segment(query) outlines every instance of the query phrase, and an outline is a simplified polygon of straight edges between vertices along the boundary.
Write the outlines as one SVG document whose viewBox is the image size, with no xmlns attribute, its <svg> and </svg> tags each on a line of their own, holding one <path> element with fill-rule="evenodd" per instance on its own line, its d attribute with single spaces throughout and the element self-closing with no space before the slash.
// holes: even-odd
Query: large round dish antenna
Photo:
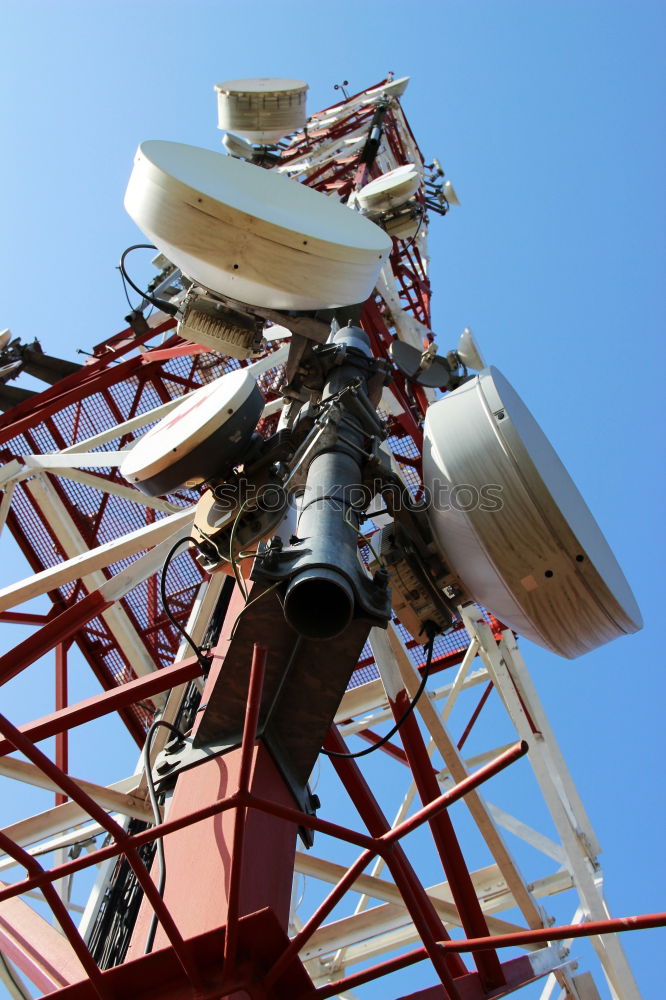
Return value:
<svg viewBox="0 0 666 1000">
<path fill-rule="evenodd" d="M 185 275 L 207 288 L 245 303 L 277 309 L 306 310 L 344 306 L 364 301 L 371 293 L 381 266 L 391 250 L 391 240 L 379 227 L 333 199 L 278 174 L 223 154 L 182 144 L 150 140 L 139 145 L 125 197 L 125 208 L 139 227 Z"/>
<path fill-rule="evenodd" d="M 165 495 L 185 484 L 197 485 L 211 478 L 222 469 L 241 459 L 246 450 L 263 410 L 264 400 L 253 376 L 246 368 L 228 373 L 192 393 L 141 438 L 129 452 L 120 467 L 121 475 L 149 496 Z"/>
<path fill-rule="evenodd" d="M 218 128 L 236 133 L 254 143 L 264 144 L 275 142 L 286 135 L 302 128 L 306 121 L 306 96 L 308 85 L 300 80 L 272 78 L 255 78 L 225 81 L 215 86 L 218 104 Z"/>
<path fill-rule="evenodd" d="M 577 657 L 623 634 L 635 632 L 643 626 L 640 612 L 631 590 L 609 546 L 576 487 L 545 435 L 512 387 L 496 369 L 489 368 L 429 407 L 426 417 L 423 456 L 424 483 L 430 492 L 429 516 L 433 532 L 451 571 L 457 575 L 470 596 L 523 636 L 567 658 Z"/>
</svg>

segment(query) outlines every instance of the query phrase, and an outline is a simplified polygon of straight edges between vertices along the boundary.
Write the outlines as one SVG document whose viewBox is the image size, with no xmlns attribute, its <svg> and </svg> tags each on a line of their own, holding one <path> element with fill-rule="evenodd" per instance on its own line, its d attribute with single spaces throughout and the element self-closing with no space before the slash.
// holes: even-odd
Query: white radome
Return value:
<svg viewBox="0 0 666 1000">
<path fill-rule="evenodd" d="M 605 538 L 566 469 L 524 403 L 503 376 L 495 368 L 488 368 L 429 407 L 424 428 L 423 468 L 424 482 L 431 494 L 430 523 L 449 569 L 458 577 L 469 596 L 523 636 L 567 658 L 573 658 L 642 627 L 641 615 L 633 594 Z"/>
<path fill-rule="evenodd" d="M 263 398 L 249 368 L 242 368 L 227 373 L 187 395 L 175 408 L 138 440 L 120 466 L 122 476 L 149 496 L 163 495 L 184 484 L 193 485 L 207 481 L 225 460 L 225 452 L 232 455 L 240 451 L 252 435 L 263 407 Z"/>
<path fill-rule="evenodd" d="M 147 141 L 139 146 L 125 196 L 125 208 L 139 227 L 186 276 L 209 290 L 244 303 L 271 308 L 303 310 L 344 306 L 364 301 L 372 292 L 380 269 L 391 249 L 391 241 L 378 226 L 329 197 L 285 177 L 221 153 L 173 142 Z"/>
<path fill-rule="evenodd" d="M 226 81 L 215 85 L 218 104 L 218 128 L 238 134 L 252 143 L 270 144 L 303 127 L 306 121 L 306 97 L 308 86 L 304 81 L 279 78 L 252 78 Z"/>
<path fill-rule="evenodd" d="M 421 183 L 421 176 L 415 164 L 406 164 L 381 175 L 368 183 L 357 193 L 357 201 L 363 211 L 378 212 L 399 207 L 410 199 L 417 191 Z"/>
</svg>

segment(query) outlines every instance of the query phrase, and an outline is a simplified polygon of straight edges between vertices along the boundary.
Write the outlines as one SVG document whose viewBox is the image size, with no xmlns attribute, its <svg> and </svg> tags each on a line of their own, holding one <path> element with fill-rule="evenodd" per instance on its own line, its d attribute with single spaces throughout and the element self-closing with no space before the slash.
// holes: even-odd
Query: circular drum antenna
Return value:
<svg viewBox="0 0 666 1000">
<path fill-rule="evenodd" d="M 166 416 L 141 438 L 127 454 L 120 467 L 121 475 L 148 496 L 165 495 L 184 485 L 193 486 L 206 481 L 242 458 L 262 413 L 264 400 L 253 376 L 244 368 L 226 374 L 188 395 Z"/>
<path fill-rule="evenodd" d="M 275 78 L 253 78 L 226 81 L 215 85 L 218 104 L 218 128 L 240 135 L 252 143 L 265 144 L 273 143 L 288 134 L 303 128 L 306 121 L 306 103 L 307 83 L 298 80 Z"/>
<path fill-rule="evenodd" d="M 125 208 L 139 227 L 186 276 L 209 290 L 247 304 L 283 310 L 306 310 L 341 307 L 364 301 L 371 294 L 382 263 L 387 259 L 392 245 L 390 238 L 372 222 L 333 199 L 284 176 L 221 153 L 173 142 L 150 141 L 140 144 L 125 196 Z"/>
<path fill-rule="evenodd" d="M 430 406 L 425 419 L 423 458 L 424 484 L 430 492 L 429 520 L 449 569 L 458 577 L 470 596 L 504 623 L 538 644 L 571 659 L 642 627 L 641 614 L 631 590 L 609 546 L 569 474 L 526 406 L 504 377 L 491 366 Z"/>
</svg>

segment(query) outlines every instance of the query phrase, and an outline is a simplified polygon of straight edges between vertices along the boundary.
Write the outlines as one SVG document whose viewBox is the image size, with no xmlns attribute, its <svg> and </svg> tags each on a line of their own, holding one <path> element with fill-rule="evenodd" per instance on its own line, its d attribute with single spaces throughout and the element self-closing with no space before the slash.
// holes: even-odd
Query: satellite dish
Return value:
<svg viewBox="0 0 666 1000">
<path fill-rule="evenodd" d="M 486 367 L 479 349 L 470 329 L 466 327 L 460 336 L 456 352 L 461 363 L 467 368 L 475 371 L 479 371 Z"/>
<path fill-rule="evenodd" d="M 184 484 L 195 485 L 204 482 L 243 457 L 262 412 L 264 400 L 253 376 L 247 369 L 239 369 L 226 374 L 192 393 L 141 438 L 127 454 L 120 467 L 121 474 L 148 496 L 166 495 Z"/>
<path fill-rule="evenodd" d="M 642 627 L 641 614 L 628 583 L 592 515 L 556 453 L 525 405 L 502 375 L 492 366 L 433 404 L 427 410 L 424 431 L 423 467 L 424 483 L 432 495 L 428 516 L 437 542 L 450 570 L 457 575 L 470 596 L 518 633 L 564 657 L 573 658 Z"/>
<path fill-rule="evenodd" d="M 444 388 L 449 384 L 451 371 L 448 365 L 444 359 L 427 351 L 422 351 L 402 341 L 394 340 L 391 345 L 390 350 L 392 358 L 402 373 L 411 381 L 428 388 Z"/>
<path fill-rule="evenodd" d="M 11 340 L 12 336 L 11 331 L 8 327 L 0 332 L 0 350 L 4 349 L 8 345 Z"/>
<path fill-rule="evenodd" d="M 274 78 L 254 78 L 227 81 L 216 85 L 218 105 L 218 128 L 232 132 L 243 137 L 251 142 L 260 144 L 273 143 L 290 133 L 303 128 L 306 121 L 306 94 L 308 86 L 304 81 Z"/>
<path fill-rule="evenodd" d="M 185 275 L 206 288 L 245 303 L 276 309 L 307 310 L 344 306 L 364 301 L 371 294 L 380 269 L 391 248 L 391 241 L 379 227 L 337 201 L 281 175 L 219 153 L 178 143 L 151 141 L 140 144 L 125 196 L 125 208 L 139 227 Z"/>
<path fill-rule="evenodd" d="M 402 205 L 414 195 L 420 186 L 421 182 L 421 177 L 417 168 L 414 164 L 406 164 L 388 172 L 373 180 L 360 189 L 356 196 L 358 204 L 363 211 L 370 212 L 380 212 Z"/>
<path fill-rule="evenodd" d="M 222 143 L 225 147 L 228 153 L 234 156 L 247 160 L 251 160 L 256 151 L 252 144 L 240 136 L 234 135 L 233 133 L 227 132 L 222 139 Z"/>
</svg>

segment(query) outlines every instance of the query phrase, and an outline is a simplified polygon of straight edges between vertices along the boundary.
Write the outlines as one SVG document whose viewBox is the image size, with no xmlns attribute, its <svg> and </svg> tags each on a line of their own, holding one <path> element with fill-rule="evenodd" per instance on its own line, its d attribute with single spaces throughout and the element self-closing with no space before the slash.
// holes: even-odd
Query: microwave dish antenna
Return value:
<svg viewBox="0 0 666 1000">
<path fill-rule="evenodd" d="M 357 194 L 357 200 L 360 207 L 364 212 L 381 212 L 402 206 L 406 202 L 416 193 L 421 184 L 421 176 L 416 166 L 410 163 L 396 168 L 383 174 L 366 184 Z"/>
<path fill-rule="evenodd" d="M 391 249 L 391 240 L 378 226 L 330 198 L 281 175 L 210 150 L 172 142 L 148 141 L 139 146 L 125 196 L 125 208 L 138 226 L 185 275 L 211 291 L 251 305 L 287 310 L 334 308 L 364 301 L 371 293 L 380 270 Z"/>
<path fill-rule="evenodd" d="M 642 627 L 641 614 L 631 590 L 605 538 L 560 459 L 522 400 L 500 372 L 490 367 L 431 405 L 425 415 L 423 460 L 424 483 L 431 494 L 429 520 L 436 541 L 450 569 L 458 576 L 469 595 L 521 635 L 570 660 Z"/>
<path fill-rule="evenodd" d="M 128 453 L 121 466 L 122 475 L 148 496 L 166 495 L 185 484 L 189 486 L 200 484 L 210 478 L 223 466 L 238 460 L 245 452 L 262 413 L 264 400 L 255 380 L 247 368 L 229 372 L 192 393 L 142 437 Z"/>
<path fill-rule="evenodd" d="M 456 351 L 459 361 L 467 368 L 476 371 L 480 371 L 486 367 L 485 363 L 477 343 L 470 329 L 466 327 L 460 336 Z"/>
<path fill-rule="evenodd" d="M 442 193 L 448 204 L 459 207 L 461 203 L 460 202 L 454 187 L 450 180 L 445 180 L 442 186 Z"/>
<path fill-rule="evenodd" d="M 222 138 L 222 144 L 230 155 L 246 160 L 251 160 L 256 152 L 255 148 L 252 143 L 242 137 L 227 131 Z"/>
<path fill-rule="evenodd" d="M 299 80 L 275 78 L 253 78 L 226 81 L 216 85 L 218 108 L 218 128 L 239 135 L 253 143 L 270 144 L 303 127 L 306 122 L 306 105 L 307 83 Z"/>
</svg>

